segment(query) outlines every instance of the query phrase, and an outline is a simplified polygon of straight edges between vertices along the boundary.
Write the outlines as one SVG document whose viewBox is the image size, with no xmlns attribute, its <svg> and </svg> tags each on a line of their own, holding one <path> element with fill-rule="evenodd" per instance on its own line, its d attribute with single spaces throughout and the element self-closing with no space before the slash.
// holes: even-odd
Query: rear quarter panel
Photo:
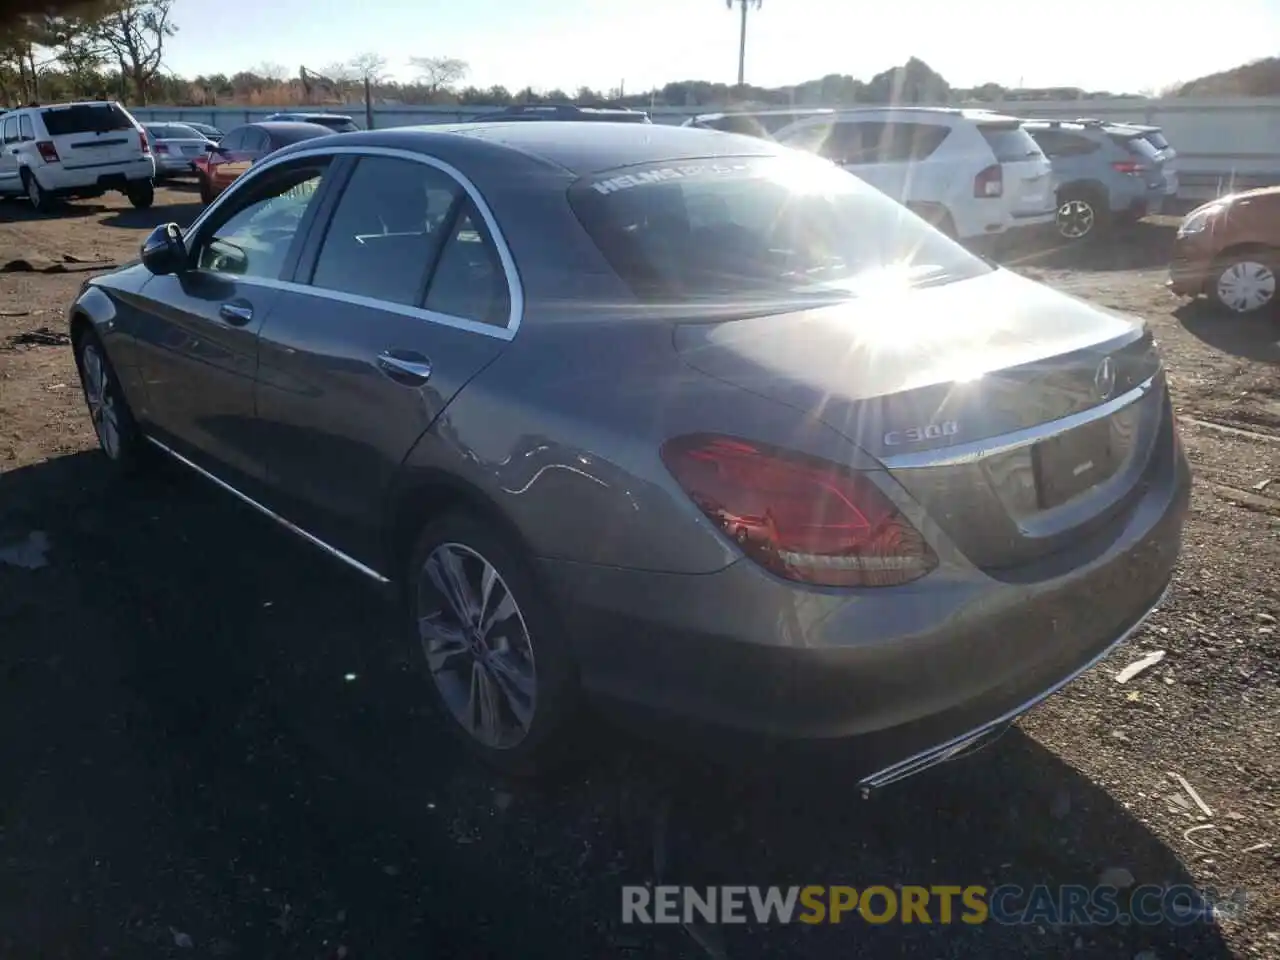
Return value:
<svg viewBox="0 0 1280 960">
<path fill-rule="evenodd" d="M 671 436 L 706 431 L 759 439 L 849 464 L 859 456 L 851 444 L 832 429 L 789 408 L 694 371 L 678 361 L 669 325 L 658 321 L 593 323 L 564 319 L 537 331 L 523 329 L 514 344 L 463 390 L 408 456 L 402 478 L 402 493 L 443 474 L 474 489 L 516 527 L 533 556 L 671 573 L 708 573 L 740 559 L 740 554 L 710 525 L 667 471 L 660 457 L 661 444 Z"/>
</svg>

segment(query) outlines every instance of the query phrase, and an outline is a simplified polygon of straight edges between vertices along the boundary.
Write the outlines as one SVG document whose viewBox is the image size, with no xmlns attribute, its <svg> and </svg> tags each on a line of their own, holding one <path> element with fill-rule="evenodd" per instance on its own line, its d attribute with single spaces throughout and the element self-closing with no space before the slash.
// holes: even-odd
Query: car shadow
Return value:
<svg viewBox="0 0 1280 960">
<path fill-rule="evenodd" d="M 31 568 L 0 563 L 0 621 L 4 638 L 0 706 L 6 860 L 0 862 L 0 946 L 4 955 L 162 955 L 188 940 L 208 956 L 585 956 L 706 957 L 944 955 L 951 957 L 1128 956 L 1151 946 L 1204 960 L 1230 956 L 1217 925 L 1072 927 L 1041 921 L 1020 925 L 871 924 L 848 918 L 838 926 L 643 927 L 620 922 L 624 884 L 1001 884 L 1095 884 L 1101 870 L 1120 865 L 1142 883 L 1188 883 L 1188 875 L 1173 853 L 1120 803 L 1031 739 L 1013 732 L 984 751 L 863 800 L 838 747 L 819 751 L 800 765 L 776 757 L 749 771 L 726 768 L 592 724 L 581 767 L 556 781 L 513 785 L 470 761 L 429 711 L 396 615 L 376 590 L 203 481 L 166 466 L 132 480 L 117 479 L 99 453 L 86 451 L 0 474 L 0 546 L 38 532 L 48 549 Z"/>
<path fill-rule="evenodd" d="M 1072 243 L 1056 237 L 1029 249 L 1007 250 L 996 258 L 1006 265 L 1100 272 L 1162 268 L 1168 266 L 1177 229 L 1177 225 L 1163 218 L 1116 226 L 1112 231 L 1091 240 Z"/>
<path fill-rule="evenodd" d="M 101 214 L 109 210 L 107 206 L 92 200 L 56 201 L 48 212 L 37 212 L 24 197 L 0 198 L 0 222 L 33 222 L 63 219 L 82 218 Z"/>
<path fill-rule="evenodd" d="M 1225 353 L 1246 359 L 1280 365 L 1280 313 L 1273 311 L 1271 316 L 1239 317 L 1219 308 L 1204 298 L 1185 302 L 1173 311 L 1173 315 L 1189 333 L 1210 346 Z"/>
<path fill-rule="evenodd" d="M 133 209 L 115 211 L 99 221 L 103 226 L 136 230 L 151 229 L 164 223 L 175 222 L 182 226 L 190 224 L 203 210 L 203 205 L 196 201 L 179 203 L 157 204 L 145 210 Z"/>
</svg>

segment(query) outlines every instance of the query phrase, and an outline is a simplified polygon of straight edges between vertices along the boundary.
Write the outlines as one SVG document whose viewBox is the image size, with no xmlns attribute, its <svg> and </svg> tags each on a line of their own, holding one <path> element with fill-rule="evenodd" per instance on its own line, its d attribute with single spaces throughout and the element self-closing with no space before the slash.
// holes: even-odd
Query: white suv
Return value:
<svg viewBox="0 0 1280 960">
<path fill-rule="evenodd" d="M 888 107 L 848 110 L 824 117 L 807 118 L 782 128 L 774 138 L 781 143 L 823 155 L 908 207 L 954 238 L 968 242 L 999 236 L 1014 228 L 1041 227 L 1054 223 L 1056 210 L 1050 162 L 1017 119 L 985 111 L 942 108 Z"/>
<path fill-rule="evenodd" d="M 0 194 L 25 194 L 37 210 L 45 211 L 56 198 L 95 197 L 113 189 L 124 193 L 136 209 L 150 207 L 154 198 L 155 162 L 145 132 L 129 112 L 117 102 L 97 101 L 17 108 L 0 116 Z"/>
</svg>

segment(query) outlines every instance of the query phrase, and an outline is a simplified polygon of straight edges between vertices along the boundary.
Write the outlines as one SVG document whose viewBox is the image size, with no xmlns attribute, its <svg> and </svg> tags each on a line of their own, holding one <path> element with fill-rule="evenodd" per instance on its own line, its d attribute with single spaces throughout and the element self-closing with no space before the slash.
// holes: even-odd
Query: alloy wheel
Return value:
<svg viewBox="0 0 1280 960">
<path fill-rule="evenodd" d="M 417 583 L 417 632 L 430 674 L 444 703 L 456 721 L 476 742 L 493 749 L 506 750 L 518 745 L 528 735 L 537 704 L 537 674 L 528 628 L 516 599 L 495 567 L 475 550 L 461 543 L 438 544 L 423 564 Z"/>
<path fill-rule="evenodd" d="M 1078 199 L 1073 199 L 1065 202 L 1060 205 L 1057 212 L 1057 222 L 1059 231 L 1063 237 L 1074 240 L 1083 238 L 1093 230 L 1096 220 L 1096 214 L 1091 204 L 1086 201 Z"/>
<path fill-rule="evenodd" d="M 1277 277 L 1274 269 L 1261 262 L 1246 259 L 1230 264 L 1219 276 L 1216 286 L 1216 294 L 1219 301 L 1224 307 L 1237 313 L 1250 313 L 1264 308 L 1275 299 L 1277 288 Z"/>
<path fill-rule="evenodd" d="M 113 460 L 119 459 L 121 450 L 121 439 L 119 413 L 116 404 L 116 394 L 110 371 L 98 346 L 92 342 L 83 347 L 81 358 L 84 392 L 94 428 L 103 451 Z"/>
<path fill-rule="evenodd" d="M 38 183 L 33 175 L 28 175 L 26 179 L 27 185 L 27 195 L 33 207 L 39 209 L 42 205 L 43 198 L 41 190 Z"/>
</svg>

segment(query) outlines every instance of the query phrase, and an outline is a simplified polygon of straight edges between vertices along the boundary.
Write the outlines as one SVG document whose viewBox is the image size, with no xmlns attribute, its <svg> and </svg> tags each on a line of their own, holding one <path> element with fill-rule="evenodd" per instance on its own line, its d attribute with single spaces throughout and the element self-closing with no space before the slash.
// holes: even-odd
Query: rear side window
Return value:
<svg viewBox="0 0 1280 960">
<path fill-rule="evenodd" d="M 864 125 L 864 136 L 877 138 L 865 145 L 874 162 L 900 162 L 926 159 L 936 151 L 950 133 L 950 128 L 934 124 L 906 123 L 890 123 L 882 125 Z M 878 132 L 872 128 L 882 126 Z"/>
<path fill-rule="evenodd" d="M 1030 134 L 1022 126 L 980 124 L 979 129 L 984 139 L 991 148 L 998 162 L 1002 163 L 1024 161 L 1030 159 L 1042 158 L 1044 154 Z"/>
<path fill-rule="evenodd" d="M 336 132 L 352 132 L 360 130 L 354 122 L 348 119 L 335 119 L 324 118 L 312 121 Z"/>
<path fill-rule="evenodd" d="M 68 107 L 42 110 L 42 118 L 49 135 L 53 137 L 87 133 L 101 133 L 134 129 L 134 123 L 125 111 L 115 104 L 81 104 Z"/>
<path fill-rule="evenodd" d="M 20 115 L 19 122 L 19 138 L 23 141 L 33 141 L 35 138 L 32 121 L 29 115 Z"/>
<path fill-rule="evenodd" d="M 1099 150 L 1099 144 L 1075 133 L 1056 130 L 1036 130 L 1029 133 L 1045 154 L 1049 158 L 1086 155 Z"/>
<path fill-rule="evenodd" d="M 315 286 L 415 307 L 420 302 L 429 269 L 441 246 L 441 236 L 448 228 L 448 218 L 461 191 L 455 181 L 437 169 L 412 161 L 378 157 L 362 157 L 346 186 L 329 225 L 318 256 L 311 282 Z"/>
<path fill-rule="evenodd" d="M 482 219 L 469 200 L 465 200 L 442 250 L 428 289 L 425 306 L 428 310 L 496 326 L 507 326 L 511 305 L 506 275 L 495 244 Z"/>
<path fill-rule="evenodd" d="M 1144 139 L 1159 151 L 1162 151 L 1169 148 L 1170 144 L 1161 131 L 1152 131 L 1144 134 Z"/>
</svg>

